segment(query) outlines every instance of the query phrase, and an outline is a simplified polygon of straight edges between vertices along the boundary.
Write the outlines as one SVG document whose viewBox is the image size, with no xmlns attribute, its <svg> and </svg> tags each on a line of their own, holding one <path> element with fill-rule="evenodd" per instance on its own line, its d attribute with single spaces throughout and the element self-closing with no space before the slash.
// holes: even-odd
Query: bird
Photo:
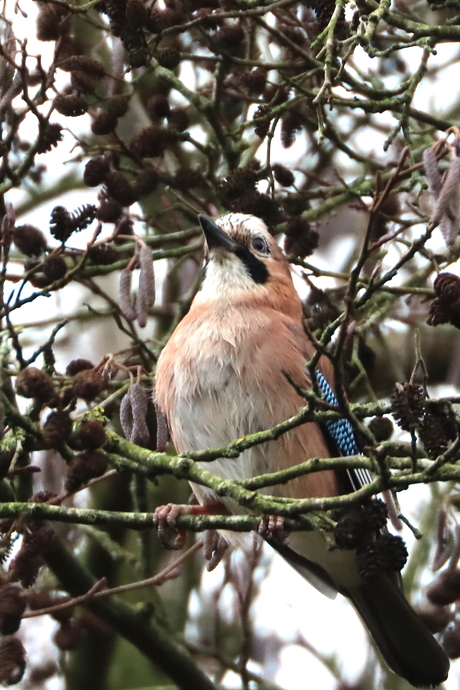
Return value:
<svg viewBox="0 0 460 690">
<path fill-rule="evenodd" d="M 205 256 L 202 281 L 188 312 L 180 321 L 158 359 L 155 378 L 155 404 L 165 417 L 177 452 L 218 448 L 246 435 L 271 428 L 294 415 L 306 403 L 299 391 L 312 388 L 313 382 L 306 365 L 316 350 L 304 327 L 301 298 L 295 288 L 289 263 L 264 221 L 252 215 L 241 213 L 228 213 L 215 221 L 202 213 L 198 217 L 205 239 Z M 293 531 L 284 541 L 268 533 L 265 539 L 308 581 L 332 599 L 339 592 L 350 599 L 390 669 L 416 687 L 432 687 L 446 680 L 450 662 L 441 647 L 406 600 L 399 576 L 385 572 L 368 580 L 358 568 L 355 549 L 332 548 L 320 531 Z M 322 425 L 308 421 L 273 440 L 247 449 L 236 458 L 221 458 L 201 465 L 218 477 L 239 480 L 285 469 L 308 459 L 358 453 L 358 448 L 349 420 L 343 419 Z M 305 475 L 285 483 L 263 489 L 264 493 L 283 498 L 328 497 L 348 493 L 369 481 L 365 471 L 325 471 Z M 191 484 L 201 511 L 215 512 L 218 504 L 224 513 L 241 514 L 246 511 L 231 498 L 218 497 L 208 487 Z M 337 404 L 333 386 L 333 369 L 329 359 L 322 356 L 316 370 L 317 385 L 326 403 Z M 242 537 L 226 531 L 223 539 L 244 547 Z M 173 524 L 178 513 L 167 509 L 158 518 Z M 360 521 L 359 510 L 350 517 Z"/>
</svg>

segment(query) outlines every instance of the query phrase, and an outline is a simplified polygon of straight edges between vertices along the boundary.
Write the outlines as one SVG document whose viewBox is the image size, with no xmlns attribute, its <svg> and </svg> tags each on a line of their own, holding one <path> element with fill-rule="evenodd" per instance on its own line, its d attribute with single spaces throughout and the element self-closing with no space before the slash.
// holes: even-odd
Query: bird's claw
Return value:
<svg viewBox="0 0 460 690">
<path fill-rule="evenodd" d="M 158 536 L 165 549 L 172 550 L 181 550 L 185 544 L 186 538 L 186 532 L 176 529 L 176 522 L 177 516 L 190 513 L 190 506 L 169 503 L 165 505 L 157 507 L 154 514 L 154 523 L 157 527 Z"/>
<path fill-rule="evenodd" d="M 214 570 L 221 561 L 229 545 L 226 539 L 216 530 L 206 530 L 203 535 L 203 552 L 204 558 L 208 561 L 207 568 L 208 572 Z"/>
<path fill-rule="evenodd" d="M 284 526 L 284 517 L 273 515 L 264 515 L 261 520 L 258 527 L 258 534 L 265 538 L 273 540 L 279 543 L 283 543 L 287 536 Z"/>
</svg>

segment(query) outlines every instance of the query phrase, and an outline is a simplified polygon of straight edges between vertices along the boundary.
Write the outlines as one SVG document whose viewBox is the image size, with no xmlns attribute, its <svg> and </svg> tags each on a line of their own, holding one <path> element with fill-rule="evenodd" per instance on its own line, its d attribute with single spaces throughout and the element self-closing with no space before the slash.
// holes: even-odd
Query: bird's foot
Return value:
<svg viewBox="0 0 460 690">
<path fill-rule="evenodd" d="M 176 529 L 176 520 L 180 515 L 193 514 L 193 510 L 196 506 L 169 503 L 155 508 L 154 519 L 155 526 L 156 524 L 158 536 L 163 546 L 170 550 L 179 550 L 185 545 L 186 537 L 186 532 Z"/>
<path fill-rule="evenodd" d="M 273 515 L 264 515 L 259 524 L 258 529 L 258 533 L 263 537 L 283 544 L 288 535 L 284 527 L 284 517 Z"/>
<path fill-rule="evenodd" d="M 204 558 L 208 561 L 207 568 L 209 572 L 215 569 L 222 559 L 229 545 L 226 539 L 216 530 L 211 529 L 205 531 L 203 535 L 203 552 Z"/>
<path fill-rule="evenodd" d="M 160 540 L 165 548 L 172 550 L 179 550 L 185 545 L 186 537 L 186 531 L 177 529 L 176 524 L 177 518 L 182 515 L 197 515 L 226 514 L 226 511 L 222 504 L 216 501 L 207 503 L 203 505 L 195 504 L 179 504 L 169 503 L 165 505 L 157 507 L 154 514 L 154 523 L 157 527 L 157 532 Z M 224 541 L 215 530 L 207 530 L 204 535 L 208 532 L 216 534 L 218 538 L 214 538 L 214 547 L 209 546 L 207 551 L 210 555 L 205 557 L 214 563 L 211 569 L 215 567 L 221 560 L 224 551 L 222 544 L 219 544 L 219 538 Z M 221 554 L 216 562 L 217 553 Z"/>
</svg>

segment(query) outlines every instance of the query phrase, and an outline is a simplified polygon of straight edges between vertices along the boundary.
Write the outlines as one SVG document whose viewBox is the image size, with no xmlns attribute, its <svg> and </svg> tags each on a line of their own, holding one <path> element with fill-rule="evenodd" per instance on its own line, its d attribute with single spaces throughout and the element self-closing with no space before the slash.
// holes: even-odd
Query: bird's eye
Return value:
<svg viewBox="0 0 460 690">
<path fill-rule="evenodd" d="M 260 237 L 257 237 L 253 239 L 252 244 L 253 249 L 254 249 L 258 252 L 264 253 L 267 254 L 269 253 L 269 247 L 267 243 L 264 239 Z"/>
</svg>

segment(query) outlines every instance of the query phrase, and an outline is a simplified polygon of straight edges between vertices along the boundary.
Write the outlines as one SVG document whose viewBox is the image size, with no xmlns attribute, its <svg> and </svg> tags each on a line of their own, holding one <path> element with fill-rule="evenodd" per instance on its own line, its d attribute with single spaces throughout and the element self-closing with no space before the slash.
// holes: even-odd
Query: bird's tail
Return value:
<svg viewBox="0 0 460 690">
<path fill-rule="evenodd" d="M 374 582 L 364 583 L 357 587 L 349 589 L 346 593 L 369 630 L 377 646 L 389 667 L 397 674 L 404 678 L 415 687 L 433 687 L 446 680 L 449 669 L 449 662 L 443 650 L 407 602 L 401 590 L 386 576 Z"/>
</svg>

